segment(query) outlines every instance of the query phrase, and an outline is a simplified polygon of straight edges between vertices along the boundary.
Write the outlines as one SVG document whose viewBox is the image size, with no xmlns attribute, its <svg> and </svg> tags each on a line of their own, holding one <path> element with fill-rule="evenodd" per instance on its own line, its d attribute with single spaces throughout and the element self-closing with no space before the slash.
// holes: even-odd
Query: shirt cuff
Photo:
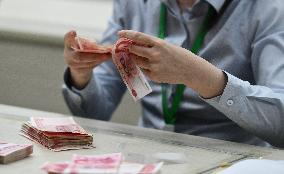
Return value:
<svg viewBox="0 0 284 174">
<path fill-rule="evenodd" d="M 224 113 L 232 112 L 239 113 L 244 111 L 246 107 L 244 106 L 246 97 L 246 89 L 250 86 L 250 82 L 244 81 L 234 76 L 229 73 L 224 71 L 225 74 L 227 75 L 228 79 L 226 86 L 223 92 L 220 96 L 212 97 L 214 98 L 206 99 L 202 98 L 204 101 L 213 106 L 219 110 Z"/>
<path fill-rule="evenodd" d="M 80 96 L 81 100 L 87 101 L 92 97 L 95 92 L 94 91 L 98 92 L 98 87 L 95 81 L 93 74 L 90 80 L 87 85 L 83 89 L 79 89 L 75 88 L 72 84 L 70 72 L 70 70 L 71 69 L 67 68 L 64 74 L 64 78 L 65 86 L 67 87 L 68 91 L 79 96 Z"/>
</svg>

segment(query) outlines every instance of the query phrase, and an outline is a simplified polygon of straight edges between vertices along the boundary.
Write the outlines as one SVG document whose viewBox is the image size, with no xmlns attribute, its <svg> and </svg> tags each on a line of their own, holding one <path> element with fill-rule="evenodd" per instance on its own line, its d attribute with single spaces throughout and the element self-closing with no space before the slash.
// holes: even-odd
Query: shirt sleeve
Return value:
<svg viewBox="0 0 284 174">
<path fill-rule="evenodd" d="M 70 110 L 74 115 L 103 120 L 109 120 L 113 112 L 116 108 L 120 101 L 126 88 L 115 66 L 111 60 L 110 60 L 100 65 L 93 70 L 92 78 L 84 89 L 80 90 L 77 89 L 72 86 L 69 69 L 67 68 L 64 75 L 64 82 L 62 90 L 63 96 Z M 108 23 L 108 27 L 104 33 L 102 44 L 113 44 L 117 39 L 117 32 L 124 28 L 123 13 L 126 9 L 122 9 L 124 5 L 119 0 L 115 0 L 113 6 L 113 13 Z"/>
<path fill-rule="evenodd" d="M 234 76 L 227 72 L 225 72 L 228 77 L 228 81 L 226 86 L 222 95 L 214 98 L 204 100 L 226 115 L 229 118 L 243 128 L 273 145 L 279 147 L 284 147 L 284 19 L 284 6 L 281 4 L 273 4 L 274 2 L 280 2 L 278 1 L 273 1 L 272 6 L 274 7 L 264 7 L 255 11 L 255 19 L 257 27 L 255 31 L 255 36 L 251 48 L 251 64 L 253 71 L 255 82 L 253 85 Z M 269 2 L 265 2 L 264 4 L 269 4 Z M 257 8 L 261 6 L 256 6 Z"/>
</svg>

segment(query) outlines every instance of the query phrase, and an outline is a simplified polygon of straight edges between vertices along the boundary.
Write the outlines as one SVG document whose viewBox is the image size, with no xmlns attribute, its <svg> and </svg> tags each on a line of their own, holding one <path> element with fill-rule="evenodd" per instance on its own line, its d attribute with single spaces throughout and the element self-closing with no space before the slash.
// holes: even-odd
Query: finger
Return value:
<svg viewBox="0 0 284 174">
<path fill-rule="evenodd" d="M 152 58 L 152 48 L 145 47 L 143 46 L 131 45 L 129 48 L 129 52 L 141 57 L 144 57 L 150 59 Z"/>
<path fill-rule="evenodd" d="M 138 67 L 145 69 L 149 69 L 149 60 L 146 58 L 138 56 L 134 54 L 130 54 L 131 59 L 133 60 Z"/>
<path fill-rule="evenodd" d="M 109 59 L 111 58 L 111 54 L 110 53 L 102 54 L 90 53 L 86 53 L 76 52 L 75 54 L 74 52 L 73 58 L 74 56 L 74 61 L 79 62 L 87 62 L 85 63 L 91 62 L 103 60 Z"/>
<path fill-rule="evenodd" d="M 157 83 L 162 83 L 162 81 L 158 78 L 157 77 L 155 74 L 156 73 L 154 73 L 150 70 L 145 69 L 141 69 L 142 71 L 145 75 L 147 77 L 151 80 Z"/>
<path fill-rule="evenodd" d="M 151 79 L 151 71 L 150 70 L 141 68 L 141 70 L 147 77 Z"/>
<path fill-rule="evenodd" d="M 67 32 L 64 37 L 64 43 L 65 47 L 70 48 L 72 47 L 77 48 L 78 46 L 76 41 L 75 38 L 77 36 L 76 31 L 72 30 L 72 31 Z"/>
<path fill-rule="evenodd" d="M 122 37 L 130 39 L 139 44 L 153 46 L 155 46 L 156 42 L 156 39 L 158 39 L 154 37 L 143 33 L 131 30 L 122 30 L 118 32 L 119 37 Z"/>
</svg>

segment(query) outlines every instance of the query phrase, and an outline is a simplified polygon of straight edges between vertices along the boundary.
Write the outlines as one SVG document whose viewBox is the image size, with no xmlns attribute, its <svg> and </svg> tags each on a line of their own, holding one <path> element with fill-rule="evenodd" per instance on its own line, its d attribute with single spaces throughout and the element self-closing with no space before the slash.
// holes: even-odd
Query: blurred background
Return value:
<svg viewBox="0 0 284 174">
<path fill-rule="evenodd" d="M 63 58 L 63 37 L 66 32 L 72 29 L 76 30 L 81 35 L 86 36 L 99 41 L 107 25 L 107 22 L 112 12 L 112 0 L 13 0 L 0 0 L 0 104 L 5 104 L 35 109 L 66 114 L 70 113 L 62 97 L 61 88 L 63 81 L 63 73 L 66 67 Z M 141 111 L 140 104 L 134 102 L 127 91 L 122 102 L 112 117 L 112 121 L 122 123 L 136 125 Z"/>
</svg>

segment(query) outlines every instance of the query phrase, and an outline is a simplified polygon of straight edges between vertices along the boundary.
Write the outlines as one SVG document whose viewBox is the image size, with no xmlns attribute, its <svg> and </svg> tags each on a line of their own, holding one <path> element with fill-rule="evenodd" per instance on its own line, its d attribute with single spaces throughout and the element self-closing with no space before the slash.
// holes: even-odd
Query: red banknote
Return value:
<svg viewBox="0 0 284 174">
<path fill-rule="evenodd" d="M 24 158 L 28 156 L 33 153 L 33 146 L 31 145 L 26 145 L 10 143 L 0 142 L 0 163 L 4 164 L 19 160 Z"/>
<path fill-rule="evenodd" d="M 62 173 L 69 174 L 81 174 L 85 173 L 100 174 L 114 174 L 118 173 L 120 165 L 122 161 L 122 154 L 120 153 L 112 153 L 114 154 L 93 155 L 73 155 L 72 161 L 71 162 L 59 163 L 45 163 L 42 167 L 43 170 L 49 173 L 54 173 L 58 174 Z"/>
<path fill-rule="evenodd" d="M 106 46 L 100 45 L 94 41 L 93 40 L 82 37 L 76 37 L 75 39 L 78 46 L 78 48 L 73 47 L 74 50 L 80 52 L 93 53 L 102 54 L 107 53 L 111 53 L 112 51 L 112 46 Z"/>
<path fill-rule="evenodd" d="M 144 164 L 134 163 L 123 161 L 123 155 L 120 153 L 112 153 L 114 154 L 92 155 L 74 155 L 71 162 L 57 163 L 46 163 L 42 166 L 42 170 L 43 170 L 49 173 L 58 174 L 88 174 L 86 173 L 93 174 L 158 174 L 163 164 L 164 163 Z"/>
<path fill-rule="evenodd" d="M 120 74 L 130 93 L 135 101 L 142 98 L 146 95 L 152 92 L 152 90 L 149 84 L 144 75 L 140 69 L 130 57 L 129 48 L 130 44 L 134 44 L 133 41 L 125 38 L 120 38 L 113 47 L 105 46 L 97 44 L 96 42 L 86 38 L 80 37 L 76 37 L 75 39 L 77 43 L 78 47 L 79 48 L 72 48 L 75 50 L 79 52 L 95 53 L 100 54 L 111 53 L 113 61 L 117 68 Z"/>
<path fill-rule="evenodd" d="M 32 117 L 29 121 L 23 124 L 21 130 L 21 135 L 40 144 L 49 149 L 54 151 L 58 151 L 76 149 L 89 148 L 93 148 L 93 136 L 82 128 L 82 127 L 75 122 L 72 117 L 64 117 L 48 118 Z"/>
<path fill-rule="evenodd" d="M 142 98 L 146 95 L 152 92 L 152 90 L 147 80 L 144 75 L 140 69 L 130 57 L 129 48 L 132 43 L 133 45 L 133 41 L 126 38 L 120 38 L 116 43 L 112 51 L 112 55 L 113 61 L 117 68 L 123 80 L 135 101 Z"/>
</svg>

